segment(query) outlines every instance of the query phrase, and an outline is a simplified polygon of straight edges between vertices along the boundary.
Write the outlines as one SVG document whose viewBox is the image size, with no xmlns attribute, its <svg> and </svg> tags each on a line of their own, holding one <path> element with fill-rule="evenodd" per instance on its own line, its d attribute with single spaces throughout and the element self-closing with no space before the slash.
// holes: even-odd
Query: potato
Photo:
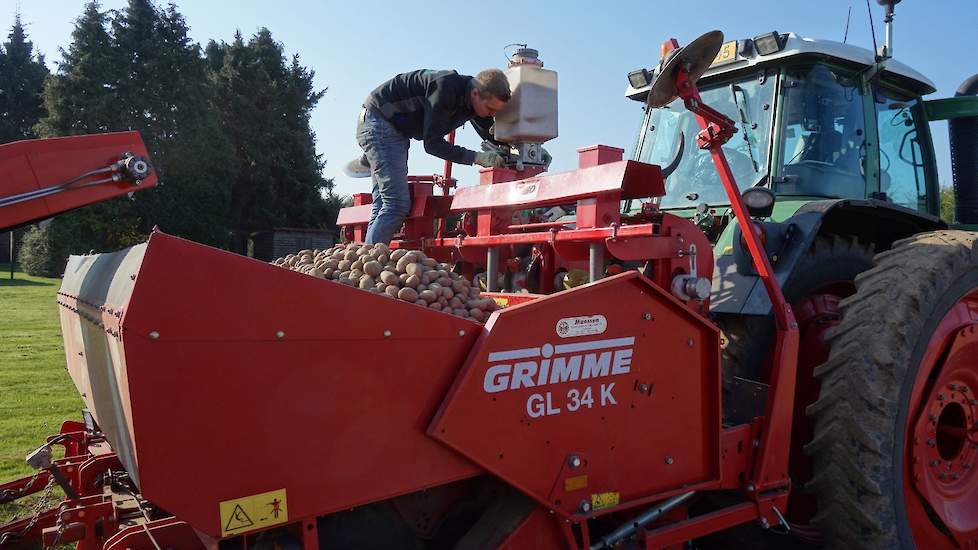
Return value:
<svg viewBox="0 0 978 550">
<path fill-rule="evenodd" d="M 481 293 L 481 290 L 477 288 L 469 288 L 468 291 L 468 297 L 472 298 L 476 298 L 480 297 Z"/>
<path fill-rule="evenodd" d="M 386 244 L 382 243 L 376 243 L 374 246 L 374 250 L 384 254 L 388 254 L 390 253 L 390 249 L 389 248 Z"/>
<path fill-rule="evenodd" d="M 472 308 L 468 310 L 468 312 L 470 317 L 477 321 L 482 322 L 485 318 L 485 313 L 480 309 L 476 308 Z"/>
<path fill-rule="evenodd" d="M 454 280 L 456 281 L 452 281 L 450 285 L 454 292 L 461 293 L 466 290 L 467 287 L 458 280 Z"/>
<path fill-rule="evenodd" d="M 433 291 L 429 290 L 424 290 L 419 293 L 419 297 L 423 299 L 429 303 L 437 303 L 437 299 L 438 297 Z"/>
<path fill-rule="evenodd" d="M 437 260 L 436 260 L 432 258 L 425 258 L 420 262 L 424 265 L 431 268 L 436 268 L 438 264 Z"/>
<path fill-rule="evenodd" d="M 407 279 L 404 284 L 408 287 L 415 289 L 419 286 L 420 282 L 420 278 L 416 275 L 410 275 Z"/>
<path fill-rule="evenodd" d="M 353 269 L 355 270 L 351 270 L 350 278 L 356 280 L 354 281 L 359 281 L 359 280 L 364 274 L 361 270 Z"/>
<path fill-rule="evenodd" d="M 351 267 L 352 270 L 361 270 L 362 272 L 364 264 L 363 261 L 358 259 L 352 262 Z"/>
<path fill-rule="evenodd" d="M 340 278 L 339 281 L 341 283 L 350 286 L 355 286 L 356 283 L 351 279 L 349 278 Z"/>
<path fill-rule="evenodd" d="M 399 290 L 397 297 L 402 300 L 410 302 L 415 302 L 418 298 L 417 292 L 412 288 L 406 287 Z"/>
<path fill-rule="evenodd" d="M 467 310 L 460 308 L 453 308 L 452 311 L 453 314 L 459 316 L 463 317 L 467 317 L 469 315 L 468 314 Z"/>
<path fill-rule="evenodd" d="M 428 288 L 433 291 L 438 295 L 440 296 L 442 287 L 436 283 L 432 283 L 428 285 Z"/>
<path fill-rule="evenodd" d="M 313 250 L 309 249 L 304 249 L 298 252 L 299 256 L 306 255 L 311 255 L 313 254 Z"/>
<path fill-rule="evenodd" d="M 337 260 L 333 259 L 329 259 L 324 262 L 325 267 L 328 268 L 335 269 L 339 267 L 340 262 Z"/>
<path fill-rule="evenodd" d="M 396 285 L 388 285 L 385 289 L 385 293 L 389 296 L 393 298 L 397 298 L 400 290 L 402 290 Z"/>
<path fill-rule="evenodd" d="M 457 309 L 462 308 L 463 304 L 462 300 L 456 297 L 451 297 L 453 298 L 449 299 L 449 304 L 453 309 Z"/>
<path fill-rule="evenodd" d="M 345 247 L 346 250 L 355 250 L 361 246 L 360 244 L 351 242 L 352 243 L 348 243 Z"/>
<path fill-rule="evenodd" d="M 344 259 L 352 262 L 357 260 L 360 256 L 353 250 L 348 250 L 344 255 Z"/>
<path fill-rule="evenodd" d="M 390 256 L 390 260 L 396 263 L 398 261 L 406 254 L 407 254 L 407 250 L 403 249 L 398 249 L 391 252 Z"/>
<path fill-rule="evenodd" d="M 335 269 L 326 267 L 323 273 L 325 278 L 332 279 L 334 274 L 336 271 Z"/>
<path fill-rule="evenodd" d="M 359 288 L 363 289 L 367 289 L 374 288 L 376 284 L 375 280 L 369 274 L 363 274 L 359 279 Z"/>
<path fill-rule="evenodd" d="M 405 272 L 410 275 L 417 275 L 420 277 L 423 272 L 423 265 L 418 263 L 410 263 L 405 266 Z"/>
<path fill-rule="evenodd" d="M 377 282 L 374 287 L 378 292 L 385 292 L 386 290 L 387 285 L 381 282 Z"/>
<path fill-rule="evenodd" d="M 444 286 L 441 290 L 443 296 L 447 299 L 448 299 L 452 298 L 454 294 L 451 288 L 444 288 Z"/>
<path fill-rule="evenodd" d="M 433 271 L 428 271 L 423 274 L 422 279 L 425 284 L 430 284 L 438 280 L 438 276 L 437 272 Z"/>
<path fill-rule="evenodd" d="M 397 274 L 391 271 L 384 271 L 380 274 L 380 278 L 385 284 L 392 285 L 396 285 L 400 282 Z"/>
<path fill-rule="evenodd" d="M 363 271 L 372 277 L 376 277 L 380 275 L 383 270 L 382 264 L 377 261 L 370 261 L 363 265 Z"/>
<path fill-rule="evenodd" d="M 406 284 L 407 279 L 408 280 L 410 276 L 406 274 L 399 274 L 399 280 L 402 285 Z"/>
<path fill-rule="evenodd" d="M 359 248 L 356 250 L 358 256 L 363 256 L 368 254 L 371 252 L 372 246 L 370 245 L 364 245 Z"/>
<path fill-rule="evenodd" d="M 428 307 L 428 302 L 420 298 L 414 302 L 415 304 L 420 306 L 423 307 Z"/>
<path fill-rule="evenodd" d="M 351 272 L 347 270 L 348 271 L 341 271 L 338 278 L 350 278 L 351 274 Z"/>
<path fill-rule="evenodd" d="M 341 271 L 346 271 L 350 270 L 353 262 L 349 260 L 343 260 L 338 262 L 337 264 L 337 268 Z"/>
<path fill-rule="evenodd" d="M 390 262 L 389 256 L 385 253 L 380 253 L 375 256 L 377 263 L 378 261 L 381 265 L 385 265 Z"/>
<path fill-rule="evenodd" d="M 435 301 L 436 302 L 430 302 L 428 306 L 430 309 L 437 310 L 441 310 L 442 306 L 439 302 Z"/>
<path fill-rule="evenodd" d="M 448 277 L 439 277 L 437 280 L 438 284 L 444 287 L 453 287 L 453 281 Z"/>
<path fill-rule="evenodd" d="M 438 266 L 438 270 L 447 272 L 451 271 L 451 267 L 446 263 L 439 263 Z"/>
<path fill-rule="evenodd" d="M 438 303 L 439 303 L 444 307 L 442 308 L 446 308 L 448 304 L 448 299 L 443 296 L 438 298 Z"/>
</svg>

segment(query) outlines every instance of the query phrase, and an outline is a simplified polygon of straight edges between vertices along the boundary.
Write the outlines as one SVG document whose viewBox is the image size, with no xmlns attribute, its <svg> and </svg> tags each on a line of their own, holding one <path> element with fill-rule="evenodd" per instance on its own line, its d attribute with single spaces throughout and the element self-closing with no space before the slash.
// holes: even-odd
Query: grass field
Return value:
<svg viewBox="0 0 978 550">
<path fill-rule="evenodd" d="M 65 361 L 56 299 L 61 280 L 31 277 L 17 271 L 13 280 L 9 278 L 8 268 L 0 263 L 0 484 L 32 472 L 24 461 L 25 455 L 44 442 L 46 436 L 57 433 L 64 419 L 79 419 L 82 402 L 65 368 Z M 0 506 L 0 523 L 23 512 L 19 506 Z"/>
</svg>

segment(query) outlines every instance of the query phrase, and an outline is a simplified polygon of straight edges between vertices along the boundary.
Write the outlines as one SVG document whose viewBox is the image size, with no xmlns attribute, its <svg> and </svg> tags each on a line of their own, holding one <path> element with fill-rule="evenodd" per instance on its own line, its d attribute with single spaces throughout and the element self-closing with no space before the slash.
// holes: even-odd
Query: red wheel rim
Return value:
<svg viewBox="0 0 978 550">
<path fill-rule="evenodd" d="M 905 450 L 903 476 L 904 498 L 910 530 L 916 545 L 925 549 L 949 546 L 948 536 L 964 548 L 978 541 L 978 420 L 978 289 L 972 289 L 947 312 L 931 337 L 914 380 L 909 402 L 912 406 L 904 432 Z"/>
</svg>

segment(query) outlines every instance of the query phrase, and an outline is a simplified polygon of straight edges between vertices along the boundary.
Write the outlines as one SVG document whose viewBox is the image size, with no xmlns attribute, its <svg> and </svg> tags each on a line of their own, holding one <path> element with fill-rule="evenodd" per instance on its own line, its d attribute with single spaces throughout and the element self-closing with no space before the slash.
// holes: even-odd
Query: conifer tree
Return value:
<svg viewBox="0 0 978 550">
<path fill-rule="evenodd" d="M 41 93 L 43 89 L 44 81 L 49 72 L 45 64 L 43 55 L 35 51 L 33 44 L 27 37 L 21 18 L 18 14 L 6 41 L 0 51 L 0 143 L 35 138 L 33 127 L 44 114 L 44 107 Z"/>
</svg>

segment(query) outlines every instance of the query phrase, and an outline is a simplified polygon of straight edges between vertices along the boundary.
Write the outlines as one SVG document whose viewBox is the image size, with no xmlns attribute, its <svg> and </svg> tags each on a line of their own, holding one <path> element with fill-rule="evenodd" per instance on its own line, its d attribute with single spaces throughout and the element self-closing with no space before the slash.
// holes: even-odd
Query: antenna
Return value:
<svg viewBox="0 0 978 550">
<path fill-rule="evenodd" d="M 879 60 L 879 55 L 877 43 L 875 35 L 875 28 L 871 9 L 869 0 L 866 0 L 867 10 L 869 15 L 869 19 L 874 49 L 874 53 L 877 57 L 877 60 Z"/>
<path fill-rule="evenodd" d="M 848 10 L 845 29 L 843 41 L 843 44 L 845 44 L 847 40 L 848 31 L 851 17 L 851 8 L 852 10 L 851 4 L 848 9 Z"/>
</svg>

